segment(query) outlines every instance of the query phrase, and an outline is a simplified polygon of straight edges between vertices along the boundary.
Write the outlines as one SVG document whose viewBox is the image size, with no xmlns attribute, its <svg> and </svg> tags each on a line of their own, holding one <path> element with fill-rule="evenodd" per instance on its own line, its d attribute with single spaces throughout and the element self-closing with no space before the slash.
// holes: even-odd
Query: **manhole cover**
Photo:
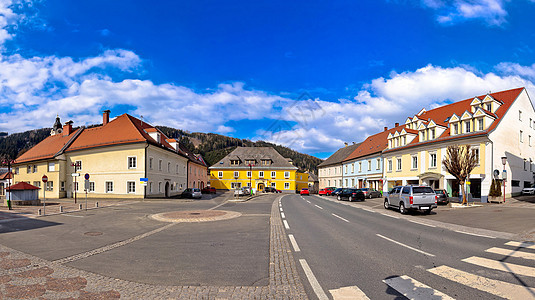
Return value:
<svg viewBox="0 0 535 300">
<path fill-rule="evenodd" d="M 103 234 L 102 232 L 87 232 L 85 233 L 84 234 L 84 235 L 89 236 L 99 236 Z"/>
</svg>

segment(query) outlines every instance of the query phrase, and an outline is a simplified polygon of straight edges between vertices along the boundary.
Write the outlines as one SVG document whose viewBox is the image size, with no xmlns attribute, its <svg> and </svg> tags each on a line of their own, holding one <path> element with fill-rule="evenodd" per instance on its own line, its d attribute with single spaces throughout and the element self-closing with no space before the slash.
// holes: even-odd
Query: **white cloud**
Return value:
<svg viewBox="0 0 535 300">
<path fill-rule="evenodd" d="M 499 26 L 506 23 L 506 18 L 508 14 L 505 9 L 505 5 L 508 0 L 422 0 L 421 2 L 423 6 L 436 11 L 437 15 L 437 21 L 442 24 L 453 24 L 469 20 L 483 20 L 487 25 L 494 26 Z"/>
</svg>

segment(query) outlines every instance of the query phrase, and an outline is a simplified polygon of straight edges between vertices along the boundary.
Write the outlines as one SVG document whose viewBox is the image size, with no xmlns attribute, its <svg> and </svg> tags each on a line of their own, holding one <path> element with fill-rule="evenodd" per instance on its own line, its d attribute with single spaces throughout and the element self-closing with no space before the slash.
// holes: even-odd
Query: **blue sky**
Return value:
<svg viewBox="0 0 535 300">
<path fill-rule="evenodd" d="M 254 140 L 261 139 L 289 146 L 297 150 L 324 158 L 347 142 L 357 142 L 416 113 L 423 107 L 427 108 L 495 91 L 524 86 L 535 100 L 535 1 L 531 0 L 293 1 L 160 1 L 26 1 L 0 0 L 0 131 L 16 132 L 52 126 L 56 113 L 65 121 L 73 119 L 75 126 L 101 122 L 101 111 L 111 109 L 111 117 L 126 113 L 143 118 L 154 125 L 164 125 L 192 131 L 213 132 Z"/>
</svg>

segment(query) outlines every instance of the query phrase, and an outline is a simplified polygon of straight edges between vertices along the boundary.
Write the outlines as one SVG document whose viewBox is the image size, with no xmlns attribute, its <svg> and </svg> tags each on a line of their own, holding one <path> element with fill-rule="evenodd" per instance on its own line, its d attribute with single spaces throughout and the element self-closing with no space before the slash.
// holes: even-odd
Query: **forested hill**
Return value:
<svg viewBox="0 0 535 300">
<path fill-rule="evenodd" d="M 250 147 L 273 147 L 284 157 L 292 159 L 294 164 L 302 171 L 310 171 L 317 174 L 317 167 L 323 160 L 306 154 L 303 154 L 286 147 L 269 143 L 262 141 L 253 142 L 245 139 L 239 139 L 211 133 L 192 133 L 181 130 L 163 126 L 156 126 L 166 135 L 170 138 L 174 138 L 178 140 L 185 146 L 193 152 L 201 154 L 207 163 L 211 165 L 216 163 L 229 153 L 239 146 Z M 0 162 L 5 158 L 14 159 L 47 137 L 50 133 L 51 128 L 45 128 L 12 134 L 4 138 L 0 138 Z"/>
</svg>

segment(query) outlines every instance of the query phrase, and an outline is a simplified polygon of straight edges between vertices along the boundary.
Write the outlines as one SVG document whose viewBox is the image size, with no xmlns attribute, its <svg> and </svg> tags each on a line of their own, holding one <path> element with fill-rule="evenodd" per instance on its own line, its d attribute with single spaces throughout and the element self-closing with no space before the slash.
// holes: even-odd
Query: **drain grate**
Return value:
<svg viewBox="0 0 535 300">
<path fill-rule="evenodd" d="M 89 236 L 99 236 L 103 234 L 102 232 L 87 232 L 85 233 L 84 234 L 84 235 Z"/>
</svg>

